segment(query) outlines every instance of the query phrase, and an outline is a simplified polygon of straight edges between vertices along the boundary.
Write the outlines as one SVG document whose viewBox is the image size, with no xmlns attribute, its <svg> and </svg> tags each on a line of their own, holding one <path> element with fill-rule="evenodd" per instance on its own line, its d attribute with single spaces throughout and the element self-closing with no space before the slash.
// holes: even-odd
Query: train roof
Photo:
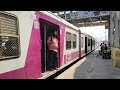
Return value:
<svg viewBox="0 0 120 90">
<path fill-rule="evenodd" d="M 79 31 L 79 29 L 77 27 L 70 23 L 58 16 L 53 14 L 52 12 L 48 11 L 38 11 L 45 15 L 50 17 L 66 25 L 74 29 Z"/>
<path fill-rule="evenodd" d="M 86 35 L 87 35 L 89 34 L 84 31 L 79 29 L 81 32 L 82 33 Z"/>
<path fill-rule="evenodd" d="M 81 30 L 72 24 L 70 23 L 58 16 L 53 14 L 52 12 L 48 11 L 38 11 L 41 13 L 45 15 L 50 17 L 51 18 L 64 24 L 74 29 L 79 31 L 84 34 L 92 37 L 92 36 L 85 32 Z M 93 36 L 93 38 L 94 38 L 94 37 Z"/>
</svg>

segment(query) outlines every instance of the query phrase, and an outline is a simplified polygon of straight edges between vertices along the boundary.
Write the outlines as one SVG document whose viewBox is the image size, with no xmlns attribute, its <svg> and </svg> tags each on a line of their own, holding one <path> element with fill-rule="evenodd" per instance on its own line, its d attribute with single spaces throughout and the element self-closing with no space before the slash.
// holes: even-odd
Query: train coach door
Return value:
<svg viewBox="0 0 120 90">
<path fill-rule="evenodd" d="M 41 55 L 41 60 L 42 62 L 41 63 L 42 67 L 41 65 L 42 70 L 42 74 L 43 73 L 50 71 L 51 65 L 53 60 L 50 60 L 51 55 L 50 54 L 50 50 L 49 50 L 47 42 L 49 37 L 51 37 L 54 31 L 58 31 L 58 26 L 51 23 L 42 19 L 40 19 L 40 31 L 42 44 Z M 58 40 L 59 42 L 59 34 L 57 35 L 58 37 L 57 36 Z M 59 58 L 57 63 L 59 64 Z M 50 41 L 51 43 L 52 39 L 52 37 Z"/>
<path fill-rule="evenodd" d="M 40 20 L 40 27 L 41 41 L 42 41 L 41 46 L 41 67 L 42 73 L 46 72 L 46 62 L 47 64 L 46 60 L 47 62 L 46 57 L 46 33 L 47 27 L 44 23 L 44 22 Z"/>
<path fill-rule="evenodd" d="M 91 38 L 91 51 L 92 49 L 92 44 L 93 46 L 92 40 Z"/>
<path fill-rule="evenodd" d="M 87 37 L 85 37 L 85 53 L 87 53 L 87 43 L 88 45 L 87 41 Z"/>
<path fill-rule="evenodd" d="M 81 57 L 81 33 L 79 29 L 79 57 Z"/>
</svg>

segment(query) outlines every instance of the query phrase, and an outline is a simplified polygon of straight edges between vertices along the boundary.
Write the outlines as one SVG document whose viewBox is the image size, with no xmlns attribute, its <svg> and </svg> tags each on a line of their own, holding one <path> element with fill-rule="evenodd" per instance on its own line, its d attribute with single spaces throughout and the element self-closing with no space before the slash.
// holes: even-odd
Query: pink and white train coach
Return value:
<svg viewBox="0 0 120 90">
<path fill-rule="evenodd" d="M 59 49 L 59 53 L 58 66 L 59 68 L 74 60 L 76 60 L 85 55 L 85 54 L 98 47 L 97 41 L 91 36 L 87 34 L 81 32 L 78 28 L 59 17 L 54 15 L 50 12 L 44 11 L 0 11 L 0 79 L 34 79 L 41 78 L 47 70 L 47 65 L 50 63 L 46 62 L 50 60 L 47 58 L 48 54 L 48 50 L 46 42 L 48 37 L 53 30 L 57 30 L 58 31 Z"/>
</svg>

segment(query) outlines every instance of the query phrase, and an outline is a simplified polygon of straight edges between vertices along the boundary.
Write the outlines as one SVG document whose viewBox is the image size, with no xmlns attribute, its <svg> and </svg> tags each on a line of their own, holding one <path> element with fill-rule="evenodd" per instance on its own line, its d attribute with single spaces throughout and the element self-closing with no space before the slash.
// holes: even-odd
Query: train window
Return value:
<svg viewBox="0 0 120 90">
<path fill-rule="evenodd" d="M 67 32 L 66 33 L 66 50 L 71 49 L 71 33 Z"/>
<path fill-rule="evenodd" d="M 81 37 L 81 46 L 83 49 L 83 42 L 84 40 L 83 39 L 85 38 Z"/>
<path fill-rule="evenodd" d="M 90 46 L 90 39 L 88 39 L 88 46 Z"/>
<path fill-rule="evenodd" d="M 74 33 L 73 36 L 73 48 L 76 48 L 77 37 Z"/>
<path fill-rule="evenodd" d="M 18 19 L 14 16 L 6 13 L 0 12 L 0 59 L 8 58 L 17 57 L 18 57 L 20 52 L 19 51 L 19 42 L 18 27 Z"/>
</svg>

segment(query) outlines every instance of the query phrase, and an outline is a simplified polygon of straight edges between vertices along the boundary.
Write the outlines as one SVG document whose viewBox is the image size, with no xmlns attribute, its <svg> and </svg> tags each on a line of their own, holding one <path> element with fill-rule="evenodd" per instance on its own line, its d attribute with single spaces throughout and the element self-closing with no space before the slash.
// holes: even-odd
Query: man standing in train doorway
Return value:
<svg viewBox="0 0 120 90">
<path fill-rule="evenodd" d="M 50 62 L 49 61 L 50 69 L 53 70 L 57 70 L 58 68 L 58 42 L 57 35 L 57 31 L 54 31 L 52 35 L 49 37 L 47 41 L 48 45 L 49 52 Z"/>
</svg>

